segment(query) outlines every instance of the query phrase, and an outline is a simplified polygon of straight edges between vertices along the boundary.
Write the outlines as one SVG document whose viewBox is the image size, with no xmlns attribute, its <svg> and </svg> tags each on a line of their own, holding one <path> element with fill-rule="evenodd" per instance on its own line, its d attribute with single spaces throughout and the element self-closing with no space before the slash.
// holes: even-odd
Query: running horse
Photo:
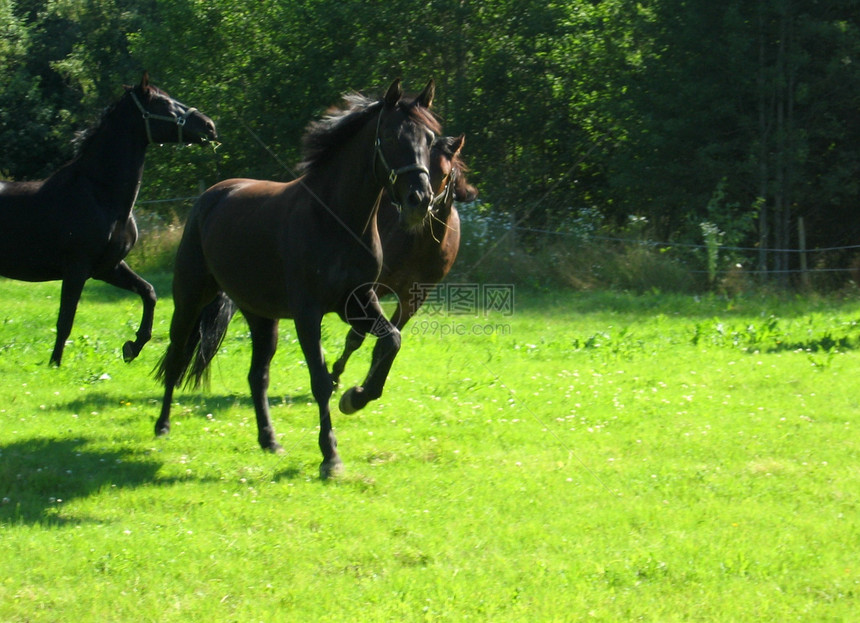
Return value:
<svg viewBox="0 0 860 623">
<path fill-rule="evenodd" d="M 139 295 L 143 303 L 142 320 L 134 341 L 128 340 L 122 348 L 124 360 L 132 361 L 151 337 L 156 296 L 153 287 L 130 268 L 124 259 L 137 240 L 138 232 L 132 211 L 142 178 L 146 148 L 151 143 L 202 143 L 217 138 L 213 121 L 193 108 L 187 107 L 150 83 L 145 73 L 139 85 L 125 88 L 125 93 L 105 111 L 99 123 L 87 132 L 74 159 L 42 181 L 0 182 L 0 276 L 31 282 L 62 280 L 61 296 L 56 339 L 49 363 L 59 367 L 85 281 L 94 278 Z"/>
<path fill-rule="evenodd" d="M 478 191 L 466 181 L 467 168 L 460 155 L 466 138 L 462 135 L 458 137 L 440 137 L 435 140 L 431 149 L 430 179 L 435 195 L 427 218 L 418 229 L 406 229 L 400 224 L 398 208 L 386 194 L 383 198 L 377 218 L 383 252 L 383 264 L 376 288 L 377 296 L 394 295 L 397 304 L 389 320 L 400 331 L 415 314 L 435 286 L 448 274 L 457 256 L 460 242 L 460 220 L 454 201 L 475 201 Z M 347 334 L 343 353 L 332 367 L 333 378 L 337 383 L 351 354 L 363 344 L 364 336 L 351 330 Z M 342 410 L 350 408 L 348 403 L 341 405 Z"/>
<path fill-rule="evenodd" d="M 184 380 L 200 382 L 226 330 L 235 303 L 251 328 L 252 354 L 248 378 L 256 416 L 259 444 L 265 451 L 282 452 L 271 423 L 267 394 L 270 364 L 276 349 L 279 318 L 292 318 L 310 376 L 312 393 L 319 407 L 320 476 L 326 478 L 342 470 L 328 405 L 334 386 L 320 346 L 322 315 L 334 311 L 359 334 L 373 333 L 377 338 L 370 369 L 363 384 L 347 390 L 343 399 L 355 410 L 381 395 L 386 378 L 400 345 L 400 333 L 383 314 L 373 287 L 383 261 L 375 214 L 384 188 L 401 206 L 401 219 L 412 228 L 424 222 L 433 195 L 429 177 L 430 147 L 440 128 L 430 109 L 435 88 L 432 79 L 415 100 L 405 99 L 398 79 L 378 101 L 355 94 L 346 97 L 345 106 L 331 110 L 324 118 L 311 124 L 304 136 L 303 176 L 287 183 L 246 179 L 225 180 L 208 189 L 192 207 L 177 253 L 173 285 L 175 309 L 170 328 L 170 344 L 156 372 L 165 389 L 160 415 L 155 424 L 156 435 L 169 433 L 169 416 L 174 389 Z"/>
</svg>

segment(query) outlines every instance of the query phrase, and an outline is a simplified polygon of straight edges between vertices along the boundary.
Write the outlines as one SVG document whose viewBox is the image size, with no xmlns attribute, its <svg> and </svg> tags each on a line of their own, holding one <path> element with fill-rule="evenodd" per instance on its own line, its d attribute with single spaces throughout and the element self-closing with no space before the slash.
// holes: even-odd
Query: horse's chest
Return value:
<svg viewBox="0 0 860 623">
<path fill-rule="evenodd" d="M 104 250 L 100 257 L 98 262 L 101 267 L 106 268 L 112 268 L 117 264 L 124 259 L 133 246 L 137 238 L 137 230 L 133 223 L 129 221 L 117 221 L 110 229 Z"/>
<path fill-rule="evenodd" d="M 318 300 L 330 311 L 336 310 L 346 296 L 360 286 L 375 282 L 378 276 L 379 266 L 371 253 L 366 252 L 361 255 L 331 255 L 327 262 L 317 263 L 306 275 L 306 282 Z"/>
</svg>

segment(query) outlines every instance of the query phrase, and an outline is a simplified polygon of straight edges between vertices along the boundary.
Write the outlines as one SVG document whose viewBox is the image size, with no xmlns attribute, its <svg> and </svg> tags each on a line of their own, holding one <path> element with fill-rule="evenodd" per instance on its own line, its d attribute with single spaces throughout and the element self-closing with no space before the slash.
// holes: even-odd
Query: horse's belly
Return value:
<svg viewBox="0 0 860 623">
<path fill-rule="evenodd" d="M 281 281 L 270 281 L 251 278 L 245 279 L 234 279 L 220 271 L 216 276 L 216 280 L 221 288 L 237 305 L 240 309 L 267 318 L 294 318 L 295 314 Z"/>
<path fill-rule="evenodd" d="M 46 267 L 24 266 L 8 266 L 0 262 L 0 277 L 3 277 L 15 280 L 30 282 L 40 282 L 60 280 L 63 278 L 62 274 L 58 271 L 54 269 Z"/>
<path fill-rule="evenodd" d="M 39 244 L 39 240 L 32 240 L 28 241 L 27 237 L 7 236 L 3 235 L 0 241 L 0 276 L 17 280 L 35 282 L 58 280 L 62 278 L 61 268 L 56 261 L 55 253 Z"/>
</svg>

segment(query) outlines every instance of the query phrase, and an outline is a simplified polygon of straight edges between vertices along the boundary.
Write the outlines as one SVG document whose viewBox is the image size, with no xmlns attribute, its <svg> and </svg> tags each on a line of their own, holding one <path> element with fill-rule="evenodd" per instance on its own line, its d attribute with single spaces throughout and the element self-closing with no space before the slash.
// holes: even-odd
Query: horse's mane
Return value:
<svg viewBox="0 0 860 623">
<path fill-rule="evenodd" d="M 75 148 L 75 157 L 78 157 L 87 148 L 106 120 L 118 107 L 123 100 L 127 97 L 129 92 L 134 91 L 141 99 L 141 101 L 145 101 L 154 94 L 159 94 L 169 97 L 166 92 L 153 85 L 148 85 L 142 92 L 140 86 L 125 86 L 123 95 L 103 109 L 97 120 L 92 123 L 85 129 L 76 133 L 72 143 Z"/>
<path fill-rule="evenodd" d="M 303 138 L 303 160 L 298 167 L 301 172 L 308 173 L 319 167 L 325 161 L 334 149 L 348 140 L 372 117 L 378 114 L 384 104 L 383 100 L 374 100 L 357 93 L 344 95 L 342 106 L 329 109 L 323 118 L 310 123 Z M 422 106 L 415 105 L 414 101 L 401 101 L 396 105 L 406 111 L 415 122 L 425 126 L 433 132 L 439 134 L 442 128 L 432 112 Z"/>
<path fill-rule="evenodd" d="M 461 201 L 472 201 L 477 197 L 478 193 L 477 189 L 468 182 L 465 175 L 470 169 L 463 160 L 460 152 L 454 152 L 453 147 L 459 137 L 443 136 L 435 140 L 432 148 L 440 151 L 452 162 L 452 168 L 457 170 L 458 174 L 455 179 L 455 184 L 456 198 Z"/>
<path fill-rule="evenodd" d="M 434 142 L 433 149 L 437 149 L 443 153 L 448 159 L 452 161 L 452 167 L 458 169 L 459 172 L 464 173 L 470 170 L 463 160 L 459 152 L 454 153 L 453 148 L 459 137 L 447 136 L 443 136 L 437 138 Z"/>
</svg>

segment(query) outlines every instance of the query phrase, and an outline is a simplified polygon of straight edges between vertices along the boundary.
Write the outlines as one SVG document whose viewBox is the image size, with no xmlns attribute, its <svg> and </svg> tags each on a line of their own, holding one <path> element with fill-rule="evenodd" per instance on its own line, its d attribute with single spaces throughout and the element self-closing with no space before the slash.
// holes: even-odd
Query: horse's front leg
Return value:
<svg viewBox="0 0 860 623">
<path fill-rule="evenodd" d="M 335 387 L 338 383 L 340 378 L 351 355 L 360 348 L 365 338 L 365 334 L 360 334 L 350 328 L 346 338 L 343 352 L 338 360 L 332 365 L 332 382 Z"/>
<path fill-rule="evenodd" d="M 318 404 L 320 420 L 319 445 L 323 458 L 320 468 L 320 476 L 324 479 L 337 475 L 343 470 L 343 464 L 337 450 L 337 443 L 332 424 L 329 403 L 333 388 L 332 378 L 327 369 L 321 345 L 321 332 L 320 325 L 323 315 L 314 313 L 307 313 L 294 319 L 298 338 L 308 366 L 313 396 Z"/>
<path fill-rule="evenodd" d="M 380 397 L 389 372 L 401 345 L 401 335 L 399 330 L 385 317 L 374 292 L 369 292 L 364 302 L 360 304 L 354 296 L 350 298 L 346 312 L 346 317 L 354 330 L 362 335 L 370 333 L 377 337 L 377 342 L 374 348 L 370 368 L 363 384 L 349 389 L 342 395 L 339 405 L 341 411 L 347 415 L 363 408 L 371 401 Z"/>
<path fill-rule="evenodd" d="M 107 273 L 95 275 L 96 278 L 116 287 L 139 294 L 143 304 L 143 313 L 135 341 L 128 340 L 123 346 L 122 352 L 124 361 L 129 362 L 137 357 L 145 344 L 151 339 L 155 305 L 157 298 L 153 286 L 139 276 L 124 261 L 122 261 Z"/>
<path fill-rule="evenodd" d="M 71 332 L 77 308 L 87 276 L 86 271 L 82 269 L 71 274 L 67 274 L 62 283 L 60 308 L 56 327 L 57 333 L 54 348 L 49 363 L 54 366 L 60 366 L 65 343 Z"/>
<path fill-rule="evenodd" d="M 248 378 L 255 410 L 258 432 L 258 440 L 261 447 L 265 450 L 278 453 L 283 451 L 282 447 L 277 441 L 270 415 L 267 391 L 269 384 L 270 363 L 276 351 L 278 336 L 278 321 L 254 315 L 243 310 L 243 314 L 248 322 L 252 339 L 252 360 Z"/>
<path fill-rule="evenodd" d="M 351 328 L 347 334 L 343 352 L 338 360 L 332 365 L 332 374 L 333 384 L 337 387 L 341 375 L 345 368 L 346 364 L 353 353 L 361 347 L 366 335 Z M 404 301 L 408 299 L 404 296 L 398 296 L 398 303 L 389 320 L 397 330 L 402 330 L 403 326 L 409 321 L 423 301 L 426 295 L 419 298 L 415 295 L 411 295 L 412 300 L 404 305 Z"/>
</svg>

